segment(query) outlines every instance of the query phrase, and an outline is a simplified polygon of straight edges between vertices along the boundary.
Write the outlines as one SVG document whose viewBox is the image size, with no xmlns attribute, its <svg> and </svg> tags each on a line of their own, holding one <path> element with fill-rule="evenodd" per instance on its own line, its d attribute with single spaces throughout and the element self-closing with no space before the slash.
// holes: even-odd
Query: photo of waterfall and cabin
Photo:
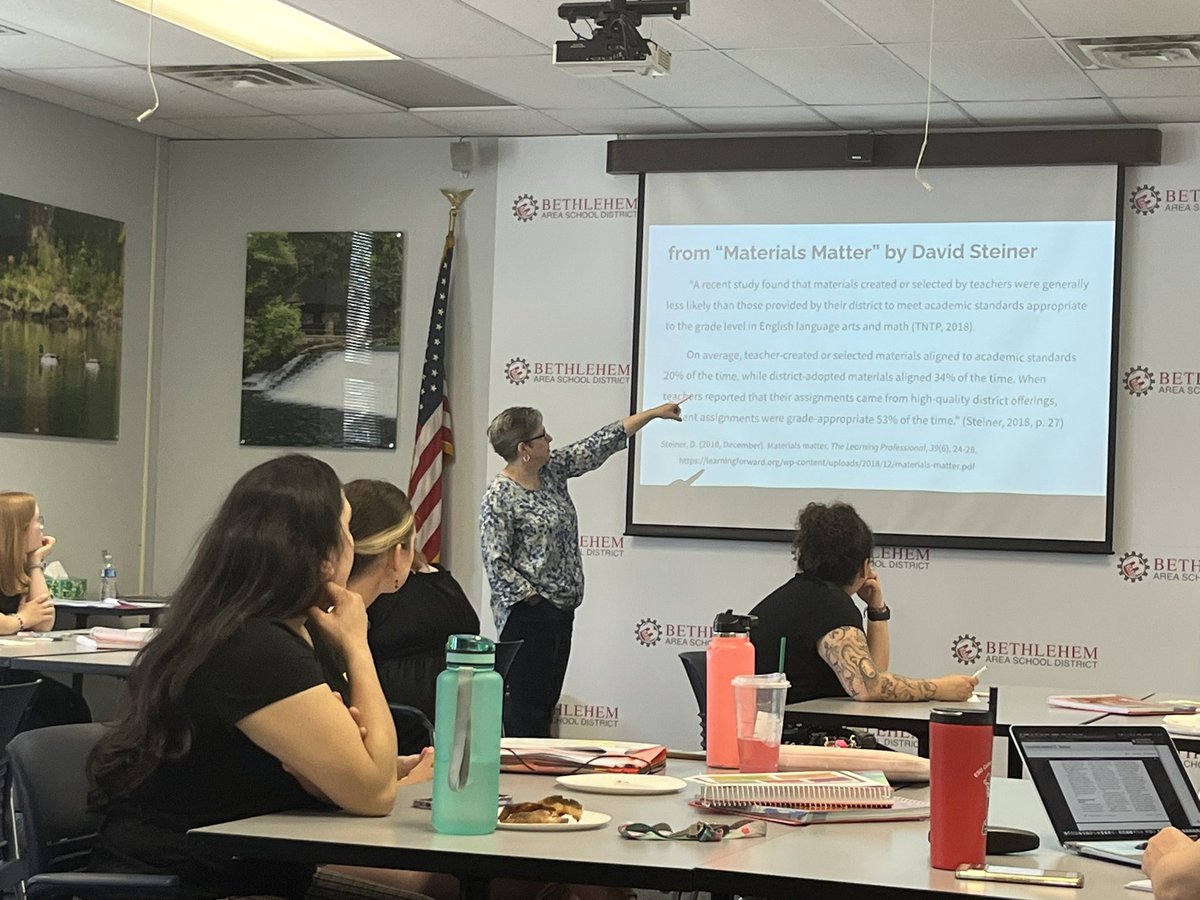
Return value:
<svg viewBox="0 0 1200 900">
<path fill-rule="evenodd" d="M 403 237 L 398 232 L 258 232 L 247 236 L 246 288 L 240 444 L 263 446 L 394 449 L 398 399 Z"/>
</svg>

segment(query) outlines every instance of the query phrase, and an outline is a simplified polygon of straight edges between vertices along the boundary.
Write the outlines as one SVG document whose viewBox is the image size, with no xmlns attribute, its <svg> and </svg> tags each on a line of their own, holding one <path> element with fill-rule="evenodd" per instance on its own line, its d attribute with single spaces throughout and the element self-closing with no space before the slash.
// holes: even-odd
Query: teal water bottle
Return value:
<svg viewBox="0 0 1200 900">
<path fill-rule="evenodd" d="M 494 669 L 495 643 L 483 636 L 459 634 L 448 637 L 446 655 L 447 667 L 438 677 L 436 685 L 436 716 L 432 818 L 434 829 L 440 833 L 465 835 L 488 834 L 496 829 L 498 808 L 503 679 Z"/>
</svg>

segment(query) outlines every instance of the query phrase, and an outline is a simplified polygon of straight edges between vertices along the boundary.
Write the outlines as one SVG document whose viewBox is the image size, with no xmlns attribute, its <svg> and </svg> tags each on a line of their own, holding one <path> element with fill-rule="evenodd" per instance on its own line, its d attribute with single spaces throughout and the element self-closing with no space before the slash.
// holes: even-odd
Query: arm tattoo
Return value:
<svg viewBox="0 0 1200 900">
<path fill-rule="evenodd" d="M 826 634 L 818 643 L 819 653 L 837 676 L 850 697 L 861 700 L 914 701 L 935 699 L 936 687 L 932 680 L 911 678 L 884 671 L 880 672 L 873 661 L 862 630 L 851 627 L 839 627 Z"/>
</svg>

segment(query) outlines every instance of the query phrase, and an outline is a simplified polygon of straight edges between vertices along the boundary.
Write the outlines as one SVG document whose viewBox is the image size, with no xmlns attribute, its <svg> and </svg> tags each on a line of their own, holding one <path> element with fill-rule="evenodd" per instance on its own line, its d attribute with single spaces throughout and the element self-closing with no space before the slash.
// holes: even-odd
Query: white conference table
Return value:
<svg viewBox="0 0 1200 900">
<path fill-rule="evenodd" d="M 99 674 L 121 677 L 125 677 L 129 674 L 138 651 L 106 648 L 51 655 L 25 656 L 10 660 L 10 668 L 17 670 L 29 670 L 45 672 L 61 672 L 79 676 Z"/>
<path fill-rule="evenodd" d="M 1109 714 L 1089 724 L 1120 725 L 1156 725 L 1167 727 L 1164 721 L 1165 716 L 1129 716 Z M 1162 701 L 1188 699 L 1200 699 L 1200 688 L 1187 691 L 1158 691 L 1142 699 L 1153 701 Z M 1171 732 L 1171 738 L 1178 748 L 1193 753 L 1200 754 L 1200 735 L 1187 735 Z"/>
<path fill-rule="evenodd" d="M 854 898 L 916 897 L 941 894 L 1022 900 L 1048 900 L 1065 897 L 1061 889 L 1002 883 L 963 882 L 928 866 L 928 823 L 923 821 L 856 823 L 803 827 L 768 824 L 766 837 L 708 843 L 620 839 L 615 826 L 625 821 L 666 822 L 680 829 L 701 816 L 687 805 L 691 790 L 675 795 L 640 797 L 575 793 L 587 809 L 609 813 L 613 821 L 600 830 L 555 833 L 502 831 L 475 837 L 444 836 L 433 832 L 428 812 L 411 808 L 413 798 L 430 795 L 429 784 L 403 787 L 391 816 L 365 819 L 332 812 L 283 812 L 189 831 L 188 844 L 205 851 L 254 858 L 447 872 L 463 881 L 463 898 L 487 898 L 490 879 L 508 878 L 626 886 L 664 890 L 765 894 L 773 897 Z M 989 857 L 988 862 L 1084 872 L 1086 896 L 1121 898 L 1124 883 L 1142 877 L 1136 869 L 1067 854 L 1060 849 L 1030 782 L 1017 780 L 993 779 L 991 823 L 1034 830 L 1041 836 L 1042 848 L 1031 853 Z M 548 776 L 504 775 L 500 787 L 521 801 L 561 791 Z M 669 765 L 667 773 L 682 776 L 704 770 L 694 763 Z M 734 822 L 734 818 L 707 815 L 712 822 Z M 928 791 L 925 787 L 903 791 L 918 796 Z"/>
<path fill-rule="evenodd" d="M 928 822 L 857 823 L 807 827 L 775 840 L 738 842 L 737 852 L 705 863 L 697 874 L 697 885 L 711 891 L 748 893 L 779 898 L 810 897 L 826 900 L 876 898 L 915 898 L 936 895 L 1034 900 L 1140 897 L 1123 889 L 1126 883 L 1146 877 L 1136 868 L 1067 854 L 1058 844 L 1033 785 L 1028 780 L 992 778 L 989 819 L 990 825 L 1023 828 L 1038 833 L 1042 845 L 1035 851 L 1005 856 L 987 856 L 988 864 L 1077 871 L 1085 876 L 1082 890 L 997 882 L 967 882 L 956 879 L 953 872 L 929 868 Z"/>
<path fill-rule="evenodd" d="M 700 865 L 735 850 L 747 839 L 706 843 L 686 841 L 633 841 L 620 838 L 616 829 L 623 822 L 668 823 L 679 829 L 699 818 L 686 804 L 691 792 L 668 795 L 642 796 L 572 793 L 586 809 L 609 814 L 613 819 L 603 829 L 556 833 L 500 830 L 484 836 L 453 836 L 434 833 L 429 810 L 413 809 L 412 800 L 431 796 L 431 783 L 401 787 L 393 812 L 384 818 L 355 817 L 335 812 L 303 812 L 272 814 L 189 831 L 188 843 L 209 852 L 265 859 L 417 870 L 450 874 L 463 882 L 463 897 L 486 898 L 490 879 L 504 878 L 642 887 L 664 891 L 693 890 L 693 871 Z M 502 774 L 500 788 L 520 802 L 565 792 L 550 776 Z M 671 761 L 666 773 L 681 777 L 706 771 L 702 763 Z"/>
<path fill-rule="evenodd" d="M 81 689 L 83 676 L 87 674 L 106 674 L 122 677 L 128 674 L 136 651 L 84 647 L 78 644 L 77 637 L 88 634 L 88 630 L 70 630 L 0 637 L 0 668 L 10 668 L 18 670 L 68 673 L 72 675 L 72 684 L 77 690 Z"/>
<path fill-rule="evenodd" d="M 956 702 L 934 701 L 912 702 L 863 702 L 847 698 L 821 698 L 786 705 L 785 712 L 807 724 L 822 726 L 850 726 L 900 730 L 913 734 L 918 743 L 918 756 L 929 757 L 929 727 L 930 715 L 934 709 L 946 708 L 979 711 L 987 709 L 985 696 L 978 702 Z M 1055 694 L 1084 693 L 1107 693 L 1089 689 L 1074 691 L 1061 688 L 997 685 L 998 706 L 994 734 L 1006 737 L 1012 724 L 1069 726 L 1089 723 L 1102 717 L 1100 713 L 1049 706 L 1046 698 Z M 1009 743 L 1008 775 L 1019 778 L 1021 771 L 1020 756 Z"/>
<path fill-rule="evenodd" d="M 123 618 L 130 617 L 147 617 L 150 626 L 155 626 L 160 616 L 166 611 L 168 604 L 166 598 L 138 598 L 131 600 L 121 600 L 119 605 L 108 604 L 97 601 L 75 600 L 55 600 L 56 613 L 73 615 L 76 630 L 86 628 L 89 619 L 94 616 Z"/>
<path fill-rule="evenodd" d="M 33 658 L 106 651 L 91 650 L 78 644 L 77 637 L 88 634 L 88 630 L 72 630 L 68 631 L 57 631 L 34 634 L 7 635 L 0 637 L 0 667 L 10 667 L 15 660 L 26 658 Z"/>
</svg>

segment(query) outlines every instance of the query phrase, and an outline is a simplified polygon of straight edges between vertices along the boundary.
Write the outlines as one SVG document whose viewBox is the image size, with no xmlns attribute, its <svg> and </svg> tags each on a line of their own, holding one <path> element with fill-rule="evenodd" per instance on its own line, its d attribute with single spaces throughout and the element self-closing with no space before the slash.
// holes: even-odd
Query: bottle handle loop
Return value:
<svg viewBox="0 0 1200 900">
<path fill-rule="evenodd" d="M 469 782 L 471 758 L 471 713 L 474 669 L 469 666 L 461 666 L 458 670 L 457 688 L 453 744 L 448 775 L 449 788 L 454 792 L 462 792 Z"/>
</svg>

